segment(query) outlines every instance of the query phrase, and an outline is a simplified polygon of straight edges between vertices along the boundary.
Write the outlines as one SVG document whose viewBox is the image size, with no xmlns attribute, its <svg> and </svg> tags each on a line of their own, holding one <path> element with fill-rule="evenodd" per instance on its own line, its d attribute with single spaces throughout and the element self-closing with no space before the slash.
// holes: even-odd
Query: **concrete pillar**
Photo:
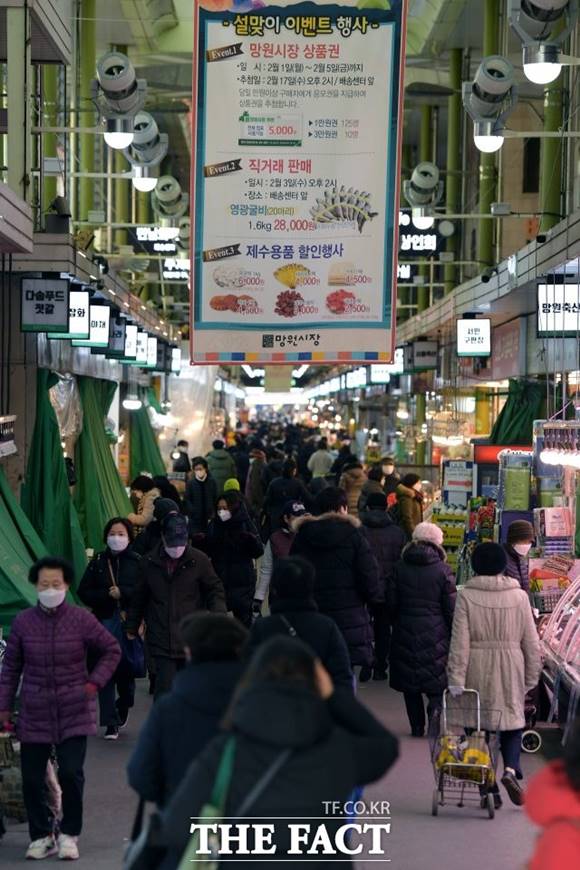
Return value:
<svg viewBox="0 0 580 870">
<path fill-rule="evenodd" d="M 479 214 L 489 214 L 491 209 L 491 203 L 496 200 L 497 187 L 496 154 L 481 154 L 480 155 L 479 176 Z M 484 13 L 483 57 L 497 54 L 499 50 L 499 0 L 485 0 Z M 494 221 L 490 219 L 478 220 L 478 249 L 477 258 L 481 264 L 493 265 L 493 243 Z"/>
<path fill-rule="evenodd" d="M 416 453 L 416 465 L 426 465 L 426 452 L 427 444 L 425 439 L 421 430 L 426 421 L 426 392 L 416 393 L 415 427 L 417 432 Z"/>
<path fill-rule="evenodd" d="M 129 222 L 129 209 L 131 181 L 126 179 L 114 178 L 114 214 L 115 222 L 120 223 L 125 223 Z M 114 172 L 117 173 L 128 172 L 130 168 L 128 163 L 124 155 L 121 151 L 115 151 Z M 116 229 L 114 235 L 115 243 L 116 247 L 127 244 L 127 233 L 126 229 Z"/>
<path fill-rule="evenodd" d="M 433 157 L 433 113 L 432 106 L 428 105 L 422 105 L 421 110 L 420 142 L 419 155 L 419 162 L 432 161 Z M 429 307 L 429 299 L 430 295 L 428 283 L 419 285 L 417 291 L 417 311 L 421 312 L 425 310 Z M 425 282 L 427 282 L 429 277 L 429 265 L 419 265 L 419 275 L 423 276 Z"/>
<path fill-rule="evenodd" d="M 96 72 L 96 0 L 82 0 L 79 45 L 79 70 L 80 74 L 79 91 L 79 109 L 85 109 L 91 106 L 91 80 L 95 78 Z M 79 171 L 84 172 L 95 172 L 95 134 L 89 133 L 83 133 L 78 135 L 79 151 Z M 94 207 L 94 193 L 95 179 L 81 177 L 78 181 L 79 209 L 78 214 L 78 220 L 87 220 L 88 211 Z M 81 111 L 78 115 L 79 127 L 91 127 L 95 119 L 90 111 Z"/>
<path fill-rule="evenodd" d="M 463 52 L 461 48 L 453 48 L 450 52 L 449 86 L 453 92 L 448 101 L 447 147 L 446 176 L 445 180 L 446 200 L 446 209 L 448 213 L 459 213 L 461 206 L 461 155 L 463 110 L 461 93 L 462 79 Z M 444 267 L 445 294 L 451 292 L 457 284 L 457 266 L 449 264 Z M 454 254 L 456 259 L 459 248 L 459 232 L 446 241 L 446 251 Z M 460 224 L 456 223 L 457 229 Z"/>
<path fill-rule="evenodd" d="M 42 66 L 42 126 L 57 127 L 58 119 L 58 73 L 59 67 L 55 64 Z M 57 177 L 52 175 L 45 175 L 43 179 L 42 200 L 42 213 L 46 213 L 57 194 Z M 43 147 L 42 157 L 54 158 L 57 154 L 57 135 L 53 133 L 43 133 L 42 137 Z"/>
<path fill-rule="evenodd" d="M 32 142 L 31 131 L 31 108 L 32 76 L 30 46 L 30 21 L 28 8 L 6 8 L 7 83 L 8 128 L 7 137 L 7 184 L 18 196 L 29 202 L 32 194 L 31 177 Z"/>
</svg>

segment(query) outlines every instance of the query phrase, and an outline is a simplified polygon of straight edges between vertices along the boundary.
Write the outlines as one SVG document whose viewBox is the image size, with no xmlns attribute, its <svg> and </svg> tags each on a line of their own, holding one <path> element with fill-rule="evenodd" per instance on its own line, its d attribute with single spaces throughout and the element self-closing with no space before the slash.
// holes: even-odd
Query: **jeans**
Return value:
<svg viewBox="0 0 580 870">
<path fill-rule="evenodd" d="M 374 664 L 375 669 L 382 671 L 386 670 L 390 645 L 390 640 L 391 630 L 388 609 L 386 603 L 370 605 L 374 638 L 375 659 Z"/>
<path fill-rule="evenodd" d="M 121 665 L 103 689 L 99 691 L 100 725 L 105 727 L 118 725 L 119 721 L 118 713 L 115 701 L 117 695 L 119 706 L 128 710 L 134 705 L 135 687 L 135 682 L 134 678 L 124 673 Z"/>
<path fill-rule="evenodd" d="M 500 732 L 500 746 L 504 767 L 509 767 L 516 772 L 520 771 L 521 742 L 523 729 L 517 729 L 513 730 Z"/>
<path fill-rule="evenodd" d="M 175 676 L 185 666 L 185 659 L 176 659 L 163 656 L 153 656 L 155 677 L 154 692 L 154 700 L 156 700 L 162 695 L 167 693 L 171 690 Z"/>
<path fill-rule="evenodd" d="M 47 804 L 46 771 L 52 748 L 50 744 L 21 743 L 21 765 L 24 801 L 27 813 L 31 841 L 49 836 L 53 833 L 55 821 Z M 83 770 L 88 739 L 84 736 L 70 738 L 55 746 L 58 769 L 58 779 L 62 792 L 62 821 L 59 829 L 64 835 L 79 836 L 82 827 L 84 775 Z"/>
<path fill-rule="evenodd" d="M 404 692 L 404 699 L 408 717 L 411 727 L 413 733 L 424 733 L 425 729 L 425 710 L 423 694 L 419 693 Z M 441 710 L 442 704 L 442 694 L 427 694 L 428 701 L 427 710 L 428 721 L 431 721 L 434 716 Z"/>
</svg>

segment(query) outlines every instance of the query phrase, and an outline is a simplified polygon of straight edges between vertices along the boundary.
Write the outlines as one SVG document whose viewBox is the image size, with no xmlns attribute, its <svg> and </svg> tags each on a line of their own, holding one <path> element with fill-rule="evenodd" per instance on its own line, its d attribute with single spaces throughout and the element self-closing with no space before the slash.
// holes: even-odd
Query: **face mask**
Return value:
<svg viewBox="0 0 580 870">
<path fill-rule="evenodd" d="M 195 476 L 198 481 L 203 481 L 205 480 L 207 476 L 207 472 L 203 471 L 195 471 Z"/>
<path fill-rule="evenodd" d="M 185 545 L 172 547 L 165 545 L 165 550 L 167 554 L 170 558 L 175 560 L 181 558 L 181 557 L 185 551 L 186 547 Z"/>
<path fill-rule="evenodd" d="M 513 549 L 520 555 L 525 557 L 529 552 L 531 548 L 532 544 L 530 543 L 518 543 L 513 545 Z"/>
<path fill-rule="evenodd" d="M 127 549 L 129 544 L 129 540 L 127 536 L 121 535 L 109 535 L 107 538 L 107 545 L 111 551 L 116 552 L 121 552 Z"/>
<path fill-rule="evenodd" d="M 223 509 L 218 511 L 218 515 L 221 521 L 226 522 L 230 520 L 232 516 L 231 512 L 228 510 Z"/>
<path fill-rule="evenodd" d="M 390 475 L 392 474 L 394 470 L 394 466 L 390 465 L 382 465 L 382 470 L 385 475 Z"/>
<path fill-rule="evenodd" d="M 62 604 L 65 599 L 66 593 L 66 589 L 62 589 L 48 588 L 50 589 L 38 590 L 38 599 L 41 605 L 52 610 Z"/>
</svg>

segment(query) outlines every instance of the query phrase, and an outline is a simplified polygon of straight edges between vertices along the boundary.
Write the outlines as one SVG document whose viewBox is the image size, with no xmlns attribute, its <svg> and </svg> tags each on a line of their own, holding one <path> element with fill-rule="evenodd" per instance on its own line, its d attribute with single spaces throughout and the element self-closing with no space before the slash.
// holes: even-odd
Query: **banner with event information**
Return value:
<svg viewBox="0 0 580 870">
<path fill-rule="evenodd" d="M 394 355 L 400 163 L 406 0 L 364 0 L 332 3 L 283 0 L 272 6 L 244 0 L 196 0 L 194 14 L 194 66 L 192 128 L 192 197 L 191 358 L 197 364 L 236 362 L 290 363 L 301 360 L 317 362 L 390 361 Z"/>
</svg>

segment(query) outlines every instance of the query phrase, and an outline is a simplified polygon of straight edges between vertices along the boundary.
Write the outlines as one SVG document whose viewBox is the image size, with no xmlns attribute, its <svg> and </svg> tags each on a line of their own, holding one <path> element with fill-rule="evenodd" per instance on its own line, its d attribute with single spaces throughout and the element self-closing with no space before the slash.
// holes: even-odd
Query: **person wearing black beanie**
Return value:
<svg viewBox="0 0 580 870">
<path fill-rule="evenodd" d="M 529 592 L 529 564 L 528 555 L 535 538 L 534 528 L 531 523 L 525 520 L 516 520 L 509 525 L 507 532 L 507 542 L 503 545 L 507 558 L 506 575 L 512 577 L 517 580 L 524 591 Z"/>
<path fill-rule="evenodd" d="M 528 597 L 516 580 L 505 575 L 507 560 L 505 550 L 498 544 L 489 542 L 478 545 L 473 552 L 471 562 L 476 575 L 464 585 L 456 605 L 447 670 L 449 690 L 454 697 L 461 697 L 465 688 L 479 691 L 482 715 L 480 728 L 491 731 L 499 729 L 495 711 L 500 713 L 500 746 L 504 764 L 504 772 L 501 781 L 513 803 L 520 806 L 524 803 L 524 793 L 518 781 L 521 776 L 520 759 L 522 730 L 525 724 L 524 701 L 526 693 L 537 686 L 541 670 L 539 642 Z M 502 806 L 499 790 L 496 784 L 493 789 L 496 808 Z M 473 696 L 467 695 L 461 702 L 463 708 L 471 704 Z"/>
</svg>

